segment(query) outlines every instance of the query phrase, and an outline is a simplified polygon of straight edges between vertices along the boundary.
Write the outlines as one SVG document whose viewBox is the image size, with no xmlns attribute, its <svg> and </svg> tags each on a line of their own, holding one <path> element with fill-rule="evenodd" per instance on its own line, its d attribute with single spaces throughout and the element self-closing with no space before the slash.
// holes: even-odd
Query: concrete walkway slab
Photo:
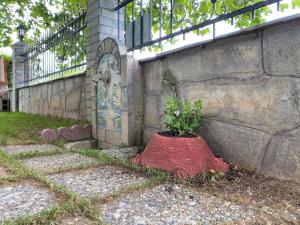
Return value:
<svg viewBox="0 0 300 225">
<path fill-rule="evenodd" d="M 35 170 L 46 173 L 53 173 L 66 169 L 73 169 L 80 168 L 83 166 L 93 166 L 98 164 L 98 161 L 92 158 L 87 157 L 76 153 L 66 153 L 64 154 L 59 154 L 51 156 L 39 157 L 21 160 L 20 161 L 22 162 L 28 167 Z"/>
<path fill-rule="evenodd" d="M 145 179 L 136 175 L 121 170 L 121 169 L 110 166 L 106 166 L 87 170 L 67 172 L 59 174 L 55 174 L 48 176 L 48 179 L 58 184 L 63 185 L 78 194 L 84 197 L 105 197 L 113 193 L 129 186 L 141 184 L 146 181 Z"/>
<path fill-rule="evenodd" d="M 254 219 L 260 219 L 260 215 L 257 213 L 237 204 L 215 197 L 205 193 L 200 193 L 188 187 L 173 185 L 161 185 L 148 190 L 134 192 L 106 204 L 100 208 L 102 212 L 104 224 L 119 225 L 131 224 L 135 225 L 139 224 L 156 225 L 191 224 L 244 224 L 246 223 L 253 224 Z"/>
<path fill-rule="evenodd" d="M 34 185 L 29 183 L 22 184 L 17 184 L 10 186 L 4 186 L 0 187 L 0 225 L 4 221 L 9 219 L 13 219 L 24 216 L 29 215 L 33 215 L 38 213 L 45 209 L 49 209 L 54 206 L 56 202 L 55 200 L 55 196 L 46 189 Z"/>
<path fill-rule="evenodd" d="M 54 145 L 45 144 L 43 145 L 23 145 L 9 146 L 3 147 L 4 150 L 7 154 L 12 155 L 18 154 L 21 153 L 26 153 L 43 152 L 51 152 L 59 150 L 60 148 Z"/>
</svg>

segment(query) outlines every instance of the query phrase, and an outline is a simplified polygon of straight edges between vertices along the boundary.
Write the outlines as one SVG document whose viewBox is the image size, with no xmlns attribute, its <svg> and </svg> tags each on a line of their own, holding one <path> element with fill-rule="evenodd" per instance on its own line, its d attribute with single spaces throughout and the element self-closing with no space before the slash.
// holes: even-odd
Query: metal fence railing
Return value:
<svg viewBox="0 0 300 225">
<path fill-rule="evenodd" d="M 86 29 L 87 25 L 86 12 L 84 12 L 76 18 L 66 22 L 64 26 L 61 27 L 56 31 L 52 33 L 48 32 L 39 40 L 29 47 L 26 53 L 24 63 L 25 69 L 24 80 L 17 85 L 24 86 L 47 82 L 52 80 L 84 73 L 86 69 Z"/>
<path fill-rule="evenodd" d="M 127 49 L 130 51 L 157 44 L 160 46 L 162 41 L 171 40 L 181 34 L 185 39 L 185 35 L 190 32 L 201 33 L 201 30 L 210 26 L 213 38 L 216 36 L 216 23 L 223 21 L 227 21 L 233 25 L 237 19 L 246 18 L 251 21 L 258 17 L 264 8 L 272 4 L 277 4 L 277 10 L 280 10 L 280 4 L 281 0 L 267 0 L 263 1 L 255 0 L 238 0 L 234 1 L 216 0 L 192 0 L 188 1 L 182 0 L 122 0 L 114 10 L 119 10 L 123 9 L 125 12 L 125 37 Z M 228 3 L 232 3 L 229 10 Z M 204 6 L 206 10 L 203 10 Z"/>
</svg>

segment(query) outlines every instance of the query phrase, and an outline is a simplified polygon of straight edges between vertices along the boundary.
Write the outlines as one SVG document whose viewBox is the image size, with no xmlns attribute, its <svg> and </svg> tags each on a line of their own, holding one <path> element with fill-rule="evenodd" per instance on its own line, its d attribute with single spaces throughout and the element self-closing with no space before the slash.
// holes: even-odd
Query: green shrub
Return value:
<svg viewBox="0 0 300 225">
<path fill-rule="evenodd" d="M 199 128 L 201 125 L 203 121 L 202 105 L 202 101 L 200 100 L 196 100 L 192 105 L 190 102 L 186 102 L 181 106 L 180 102 L 178 98 L 172 99 L 174 98 L 169 98 L 167 101 L 165 114 L 165 124 L 168 129 L 176 135 L 179 136 L 188 136 L 195 133 Z"/>
</svg>

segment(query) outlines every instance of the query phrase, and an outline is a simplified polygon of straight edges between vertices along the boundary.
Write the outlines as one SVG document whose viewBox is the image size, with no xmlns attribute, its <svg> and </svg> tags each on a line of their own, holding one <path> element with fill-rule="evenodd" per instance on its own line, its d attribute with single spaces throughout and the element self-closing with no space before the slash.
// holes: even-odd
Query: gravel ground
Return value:
<svg viewBox="0 0 300 225">
<path fill-rule="evenodd" d="M 35 186 L 31 184 L 26 183 L 24 184 L 20 184 L 12 186 L 6 186 L 0 187 L 0 224 L 5 220 L 19 217 L 27 215 L 33 215 L 45 209 L 49 209 L 55 205 L 55 198 L 53 194 L 49 193 L 46 189 Z"/>
<path fill-rule="evenodd" d="M 33 158 L 21 160 L 26 166 L 32 169 L 38 170 L 42 172 L 50 172 L 48 173 L 59 171 L 68 168 L 77 168 L 83 165 L 94 165 L 98 164 L 97 160 L 75 153 L 64 153 L 66 154 L 61 154 L 50 156 Z"/>
<path fill-rule="evenodd" d="M 183 186 L 173 185 L 161 185 L 148 190 L 135 192 L 105 204 L 101 208 L 103 215 L 103 220 L 105 224 L 125 225 L 129 224 L 133 225 L 137 224 L 142 225 L 147 224 L 160 225 L 183 224 L 214 224 L 235 222 L 252 224 L 253 220 L 259 218 L 257 212 L 252 211 L 233 203 L 204 193 L 200 193 L 192 189 Z"/>
<path fill-rule="evenodd" d="M 38 152 L 43 152 L 54 151 L 58 149 L 59 149 L 59 147 L 52 145 L 45 144 L 43 145 L 21 145 L 11 146 L 3 147 L 4 150 L 7 154 L 12 155 L 20 153 Z"/>
<path fill-rule="evenodd" d="M 88 219 L 81 217 L 77 217 L 73 218 L 73 217 L 71 218 L 60 218 L 56 220 L 53 224 L 54 225 L 98 225 L 98 223 L 96 222 L 91 221 Z"/>
<path fill-rule="evenodd" d="M 130 174 L 119 169 L 111 166 L 106 166 L 104 167 L 79 171 L 75 171 L 51 175 L 47 178 L 56 183 L 63 185 L 68 188 L 84 197 L 105 197 L 121 189 L 129 186 L 143 183 L 146 180 L 133 174 Z"/>
</svg>

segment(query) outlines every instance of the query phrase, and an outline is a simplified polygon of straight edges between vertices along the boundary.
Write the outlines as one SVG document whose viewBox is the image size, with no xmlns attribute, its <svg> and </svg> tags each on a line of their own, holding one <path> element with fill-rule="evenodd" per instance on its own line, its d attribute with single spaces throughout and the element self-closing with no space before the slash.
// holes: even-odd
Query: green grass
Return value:
<svg viewBox="0 0 300 225">
<path fill-rule="evenodd" d="M 23 152 L 11 155 L 13 158 L 21 160 L 22 159 L 34 158 L 38 157 L 51 156 L 59 154 L 67 153 L 71 151 L 63 148 L 58 148 L 53 150 L 44 151 L 38 152 L 40 151 Z"/>
<path fill-rule="evenodd" d="M 29 144 L 38 144 L 44 142 L 40 136 L 41 131 L 46 128 L 56 129 L 60 127 L 66 127 L 78 124 L 82 125 L 86 123 L 85 121 L 78 121 L 70 119 L 60 119 L 53 117 L 48 117 L 30 114 L 22 113 L 0 112 L 0 145 L 6 145 Z"/>
</svg>

